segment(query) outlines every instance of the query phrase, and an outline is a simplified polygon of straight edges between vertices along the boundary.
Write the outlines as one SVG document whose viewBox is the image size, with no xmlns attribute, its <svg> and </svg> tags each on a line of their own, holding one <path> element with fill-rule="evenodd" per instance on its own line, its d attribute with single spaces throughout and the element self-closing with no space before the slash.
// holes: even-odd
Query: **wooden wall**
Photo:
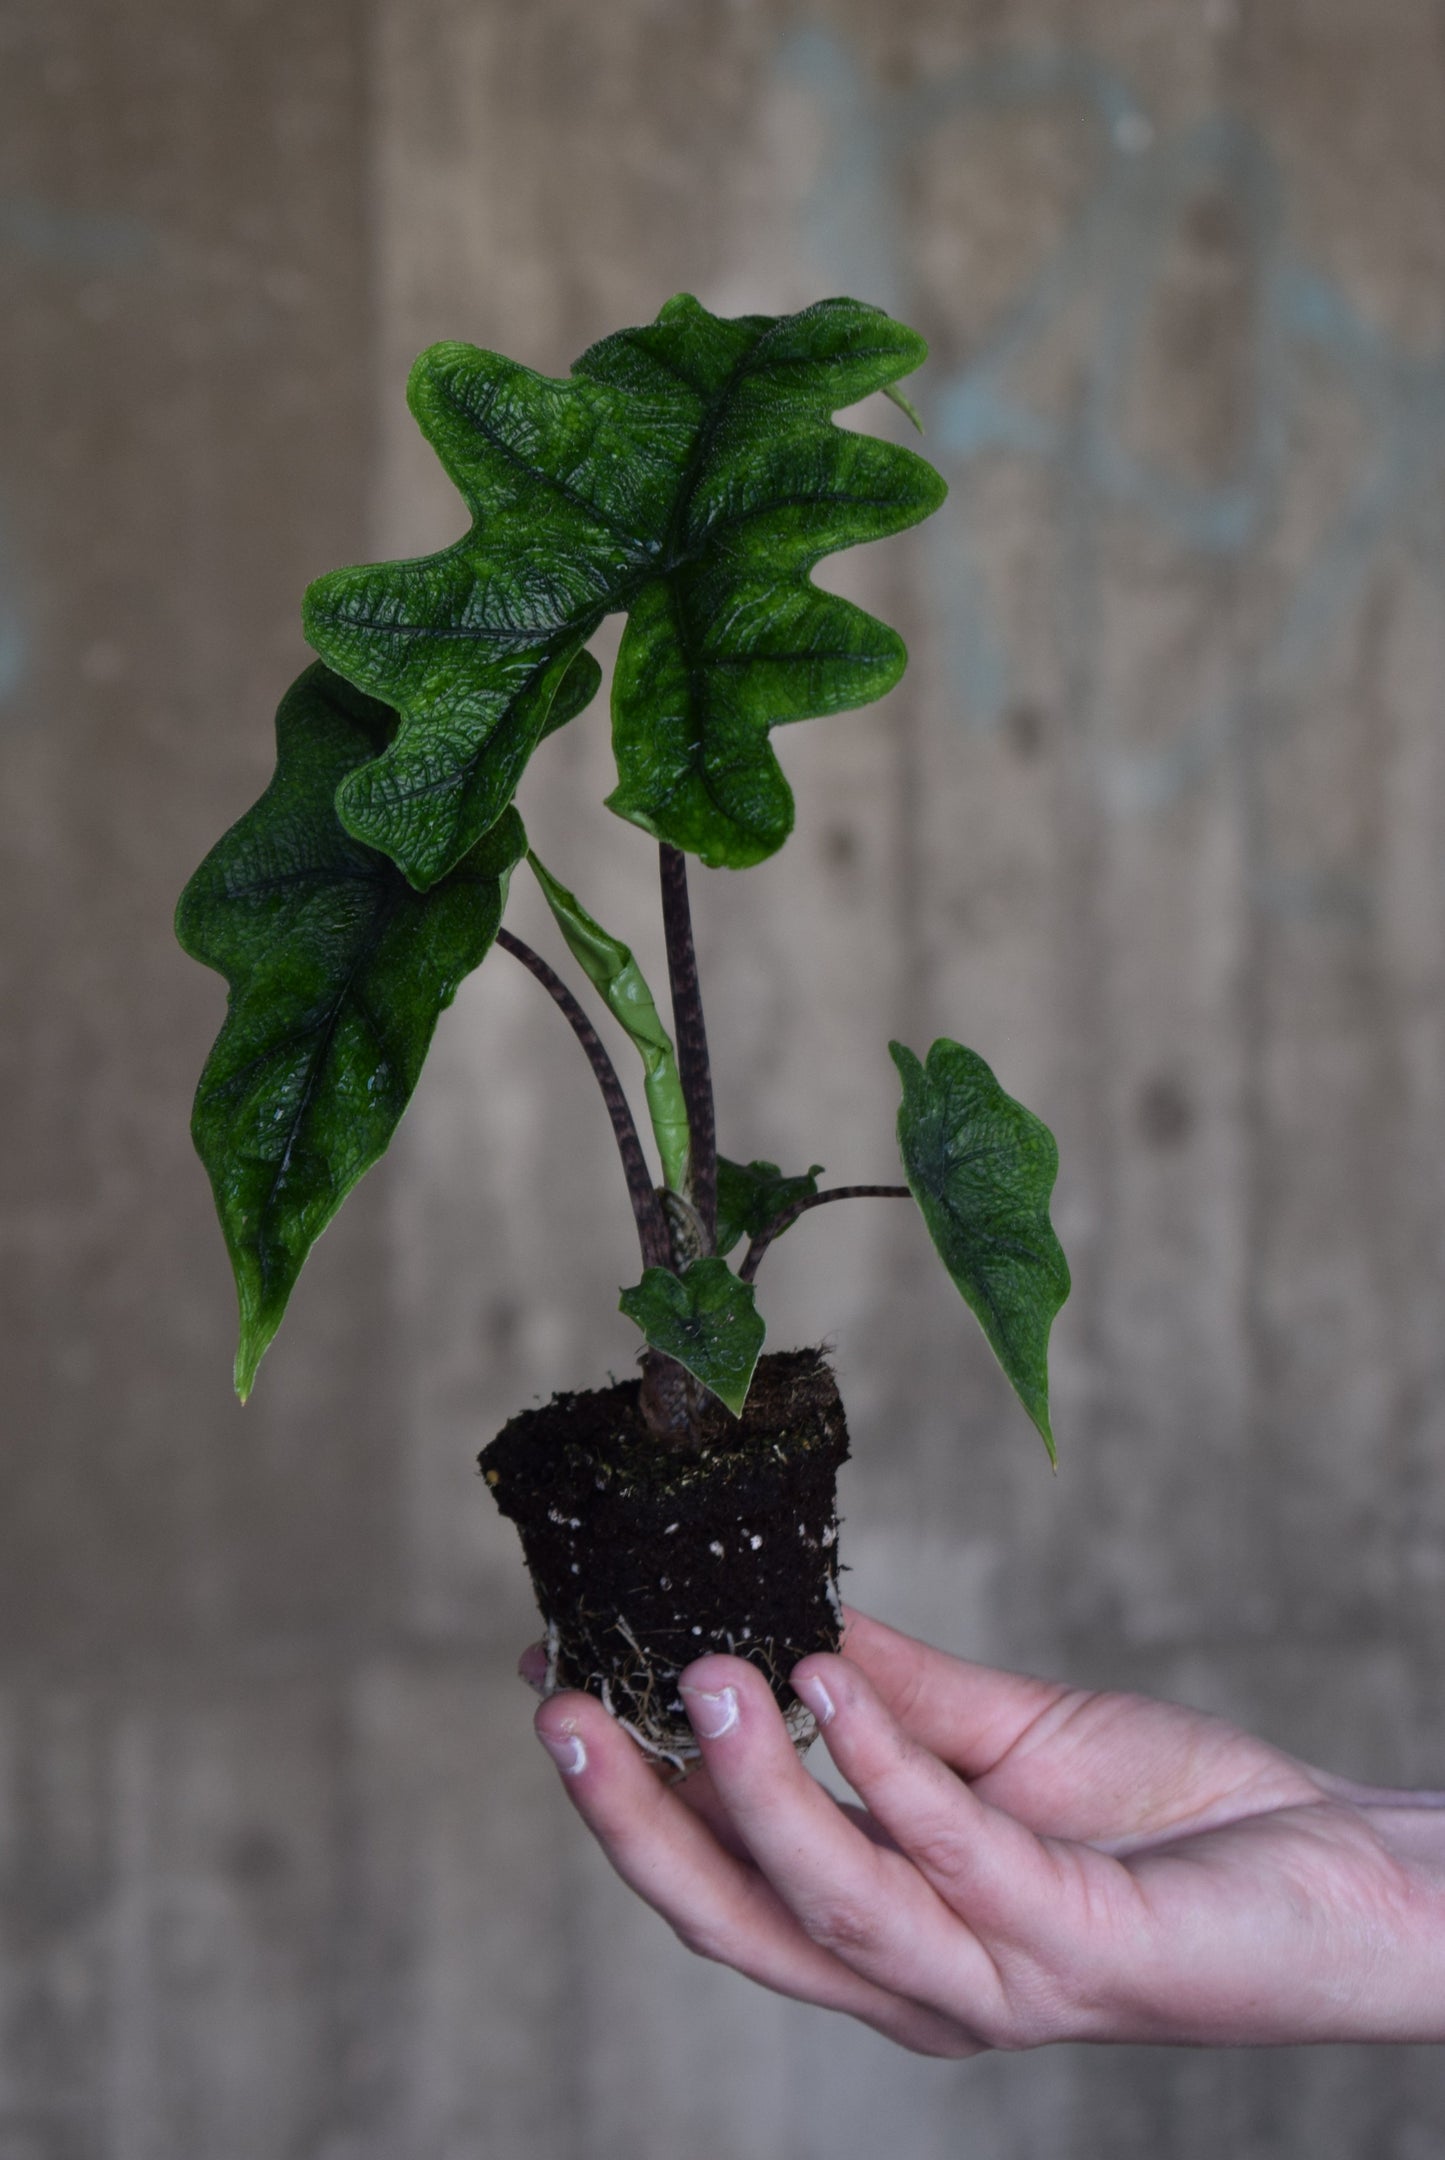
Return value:
<svg viewBox="0 0 1445 2160">
<path fill-rule="evenodd" d="M 249 1409 L 229 1399 L 231 1289 L 185 1117 L 222 995 L 170 942 L 173 896 L 201 853 L 265 782 L 274 701 L 303 660 L 296 600 L 311 574 L 453 538 L 459 514 L 403 407 L 405 368 L 432 338 L 466 336 L 558 372 L 592 339 L 687 287 L 721 311 L 785 308 L 838 289 L 890 303 L 933 343 L 916 392 L 953 495 L 934 525 L 837 567 L 838 581 L 906 629 L 914 665 L 888 704 L 784 737 L 799 827 L 774 863 L 695 887 L 726 1145 L 861 1178 L 891 1174 L 891 1036 L 969 1040 L 1060 1135 L 1058 1219 L 1077 1285 L 1057 1334 L 1057 1480 L 903 1210 L 800 1228 L 764 1274 L 773 1340 L 834 1340 L 857 1443 L 844 1498 L 854 1601 L 969 1653 L 1216 1706 L 1343 1772 L 1445 1783 L 1445 1362 L 1439 1318 L 1445 1253 L 1445 14 L 1436 0 L 730 0 L 356 0 L 0 0 L 0 693 L 5 1103 L 0 1172 L 0 2160 L 952 2160 L 1445 2156 L 1445 2073 L 1434 2053 L 1102 2051 L 935 2066 L 690 1960 L 581 1840 L 511 1672 L 532 1620 L 517 1551 L 473 1477 L 475 1449 L 515 1406 L 627 1366 L 628 1221 L 600 1110 L 553 1012 L 498 956 L 448 1016 L 401 1141 L 319 1249 Z M 546 746 L 523 795 L 540 850 L 652 956 L 649 849 L 602 813 L 607 731 L 596 715 Z"/>
</svg>

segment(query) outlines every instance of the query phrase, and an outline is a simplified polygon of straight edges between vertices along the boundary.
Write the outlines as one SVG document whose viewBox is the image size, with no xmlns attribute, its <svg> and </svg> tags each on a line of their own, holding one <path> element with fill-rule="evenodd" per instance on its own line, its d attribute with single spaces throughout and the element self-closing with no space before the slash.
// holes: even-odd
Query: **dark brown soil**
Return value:
<svg viewBox="0 0 1445 2160">
<path fill-rule="evenodd" d="M 589 1393 L 564 1395 L 512 1419 L 480 1457 L 483 1473 L 503 1513 L 517 1522 L 548 1637 L 551 1686 L 585 1688 L 596 1695 L 654 1752 L 678 1761 L 696 1753 L 676 1684 L 681 1668 L 706 1651 L 725 1650 L 747 1658 L 764 1672 L 800 1741 L 812 1728 L 786 1677 L 799 1657 L 839 1645 L 836 1475 L 849 1450 L 844 1412 L 832 1374 L 819 1352 L 805 1349 L 762 1358 L 741 1420 L 712 1403 L 700 1452 L 681 1457 L 663 1450 L 641 1425 L 636 1380 Z"/>
</svg>

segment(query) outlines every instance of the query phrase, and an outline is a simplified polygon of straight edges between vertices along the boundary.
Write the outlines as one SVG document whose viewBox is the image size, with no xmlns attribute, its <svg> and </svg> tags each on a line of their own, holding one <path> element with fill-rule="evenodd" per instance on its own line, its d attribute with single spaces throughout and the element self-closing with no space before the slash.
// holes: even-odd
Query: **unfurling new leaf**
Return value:
<svg viewBox="0 0 1445 2160">
<path fill-rule="evenodd" d="M 1058 1167 L 1057 1145 L 1042 1122 L 1004 1091 L 983 1059 L 954 1041 L 935 1041 L 924 1065 L 900 1042 L 889 1045 L 904 1086 L 897 1131 L 907 1179 L 948 1273 L 978 1319 L 1006 1374 L 1054 1457 L 1048 1402 L 1047 1348 L 1052 1321 L 1070 1291 L 1069 1269 L 1050 1222 L 1048 1206 Z"/>
<path fill-rule="evenodd" d="M 906 448 L 837 428 L 830 415 L 913 371 L 926 355 L 923 340 L 873 306 L 834 298 L 787 317 L 719 318 L 681 294 L 650 325 L 617 333 L 584 352 L 566 380 L 542 376 L 496 354 L 458 343 L 434 346 L 417 361 L 408 391 L 413 412 L 472 513 L 470 532 L 426 559 L 335 571 L 310 587 L 304 614 L 309 641 L 341 673 L 400 712 L 396 739 L 341 787 L 339 813 L 352 834 L 389 855 L 419 889 L 442 877 L 504 810 L 550 715 L 585 702 L 582 648 L 608 612 L 628 613 L 611 695 L 618 784 L 608 803 L 621 816 L 713 865 L 746 866 L 773 854 L 792 830 L 792 797 L 768 738 L 774 725 L 851 708 L 881 696 L 900 676 L 907 656 L 898 634 L 809 578 L 827 553 L 902 530 L 937 509 L 946 489 L 930 465 Z"/>
<path fill-rule="evenodd" d="M 639 1284 L 621 1293 L 620 1310 L 639 1326 L 651 1347 L 685 1367 L 737 1417 L 742 1412 L 766 1332 L 750 1286 L 741 1282 L 720 1257 L 710 1256 L 694 1260 L 680 1275 L 663 1268 L 647 1268 Z"/>
<path fill-rule="evenodd" d="M 667 1186 L 680 1194 L 687 1188 L 690 1144 L 686 1107 L 672 1040 L 660 1021 L 653 995 L 629 947 L 606 932 L 571 893 L 556 880 L 529 849 L 527 859 L 571 951 L 630 1038 L 643 1060 L 645 1096 Z"/>
<path fill-rule="evenodd" d="M 499 926 L 510 872 L 527 845 L 519 817 L 511 810 L 429 893 L 417 894 L 388 858 L 356 841 L 339 822 L 333 805 L 338 783 L 386 749 L 396 716 L 317 664 L 293 684 L 277 712 L 277 769 L 264 794 L 213 849 L 184 890 L 176 931 L 186 952 L 227 977 L 229 1013 L 201 1076 L 191 1129 L 211 1180 L 236 1279 L 241 1314 L 235 1385 L 244 1400 L 308 1252 L 352 1187 L 385 1150 L 413 1090 L 439 1014 L 487 952 Z"/>
<path fill-rule="evenodd" d="M 726 1255 L 743 1236 L 757 1237 L 798 1200 L 816 1195 L 818 1178 L 824 1166 L 815 1163 L 805 1175 L 785 1176 L 776 1164 L 758 1159 L 746 1165 L 718 1156 L 716 1251 Z"/>
</svg>

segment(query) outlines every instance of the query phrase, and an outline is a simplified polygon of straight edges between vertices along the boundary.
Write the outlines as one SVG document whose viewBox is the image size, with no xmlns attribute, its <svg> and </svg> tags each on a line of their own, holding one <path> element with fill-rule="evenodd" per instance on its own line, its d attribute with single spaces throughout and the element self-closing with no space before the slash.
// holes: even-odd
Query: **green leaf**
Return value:
<svg viewBox="0 0 1445 2160">
<path fill-rule="evenodd" d="M 408 391 L 413 412 L 463 496 L 474 523 L 461 541 L 425 559 L 337 571 L 312 585 L 305 604 L 306 635 L 331 666 L 400 712 L 395 742 L 346 781 L 338 810 L 352 833 L 389 854 L 419 888 L 436 880 L 505 808 L 583 646 L 608 611 L 628 612 L 611 701 L 619 784 L 608 802 L 621 815 L 710 863 L 742 867 L 774 853 L 792 828 L 793 800 L 768 738 L 773 725 L 857 706 L 883 694 L 901 675 L 907 654 L 897 633 L 810 581 L 813 565 L 834 550 L 904 529 L 939 506 L 945 484 L 924 460 L 898 446 L 837 428 L 830 414 L 918 367 L 925 343 L 879 310 L 839 298 L 784 317 L 719 318 L 681 294 L 647 327 L 623 331 L 591 348 L 561 381 L 466 344 L 438 344 L 417 360 Z"/>
<path fill-rule="evenodd" d="M 556 880 L 529 849 L 527 859 L 571 951 L 639 1051 L 644 1065 L 644 1089 L 666 1184 L 678 1193 L 686 1190 L 690 1152 L 690 1132 L 673 1043 L 659 1018 L 653 995 L 629 948 L 604 930 L 568 890 Z"/>
<path fill-rule="evenodd" d="M 774 1163 L 758 1160 L 744 1165 L 719 1155 L 717 1167 L 717 1205 L 718 1211 L 716 1251 L 726 1255 L 744 1235 L 755 1237 L 798 1199 L 815 1195 L 822 1164 L 813 1164 L 805 1175 L 785 1176 Z"/>
<path fill-rule="evenodd" d="M 889 1045 L 904 1086 L 897 1131 L 907 1179 L 948 1272 L 978 1319 L 1001 1364 L 1055 1460 L 1048 1406 L 1047 1348 L 1051 1324 L 1070 1289 L 1069 1269 L 1049 1219 L 1048 1205 L 1058 1168 L 1057 1146 L 1046 1125 L 1004 1091 L 983 1059 L 954 1041 L 935 1041 L 924 1065 L 900 1042 Z"/>
<path fill-rule="evenodd" d="M 235 1385 L 244 1401 L 311 1246 L 364 1172 L 385 1150 L 415 1085 L 438 1015 L 488 950 L 499 927 L 510 870 L 525 850 L 525 834 L 513 810 L 429 894 L 418 895 L 386 857 L 356 842 L 339 823 L 333 805 L 338 783 L 386 747 L 396 716 L 316 664 L 291 687 L 277 712 L 277 770 L 265 793 L 212 850 L 187 886 L 177 911 L 177 935 L 188 954 L 225 975 L 230 989 L 227 1018 L 202 1074 L 192 1119 L 195 1143 L 209 1173 L 236 1278 L 241 1314 Z"/>
<path fill-rule="evenodd" d="M 637 1324 L 652 1347 L 684 1366 L 735 1415 L 741 1415 L 766 1332 L 750 1285 L 741 1283 L 720 1257 L 710 1256 L 695 1260 L 679 1275 L 658 1266 L 646 1269 L 639 1284 L 621 1293 L 620 1310 Z"/>
</svg>

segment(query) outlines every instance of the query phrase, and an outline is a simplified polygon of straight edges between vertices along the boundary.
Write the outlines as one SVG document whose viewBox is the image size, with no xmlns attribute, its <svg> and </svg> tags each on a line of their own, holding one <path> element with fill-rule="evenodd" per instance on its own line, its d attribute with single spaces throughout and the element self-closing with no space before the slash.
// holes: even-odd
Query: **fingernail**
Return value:
<svg viewBox="0 0 1445 2160">
<path fill-rule="evenodd" d="M 739 1723 L 739 1704 L 736 1690 L 730 1686 L 713 1693 L 685 1688 L 681 1690 L 694 1732 L 701 1738 L 713 1739 L 723 1736 Z"/>
<path fill-rule="evenodd" d="M 538 1737 L 564 1775 L 576 1776 L 586 1768 L 587 1757 L 584 1743 L 576 1733 L 565 1729 L 555 1733 L 548 1729 L 538 1730 Z"/>
<path fill-rule="evenodd" d="M 826 1726 L 835 1715 L 835 1705 L 823 1681 L 815 1674 L 810 1674 L 801 1680 L 793 1682 L 795 1690 L 814 1714 L 820 1726 Z"/>
</svg>

